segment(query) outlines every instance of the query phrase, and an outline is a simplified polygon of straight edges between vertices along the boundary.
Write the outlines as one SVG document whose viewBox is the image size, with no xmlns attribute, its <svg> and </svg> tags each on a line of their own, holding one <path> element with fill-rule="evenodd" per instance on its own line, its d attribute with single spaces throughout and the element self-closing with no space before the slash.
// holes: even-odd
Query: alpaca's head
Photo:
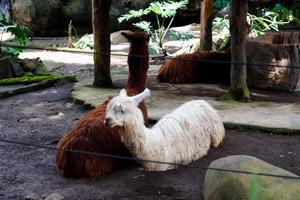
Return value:
<svg viewBox="0 0 300 200">
<path fill-rule="evenodd" d="M 123 32 L 121 33 L 124 37 L 128 39 L 130 43 L 135 44 L 140 44 L 140 45 L 144 44 L 148 44 L 149 40 L 151 36 L 151 35 L 141 31 L 136 31 L 134 32 Z"/>
<path fill-rule="evenodd" d="M 127 124 L 137 120 L 141 120 L 142 125 L 144 123 L 143 119 L 143 115 L 141 111 L 138 107 L 139 103 L 143 101 L 147 96 L 150 96 L 150 90 L 146 88 L 143 92 L 137 95 L 129 97 L 125 89 L 121 90 L 119 95 L 113 98 L 109 103 L 106 110 L 106 114 L 104 124 L 105 122 L 106 126 L 113 127 L 123 127 Z"/>
</svg>

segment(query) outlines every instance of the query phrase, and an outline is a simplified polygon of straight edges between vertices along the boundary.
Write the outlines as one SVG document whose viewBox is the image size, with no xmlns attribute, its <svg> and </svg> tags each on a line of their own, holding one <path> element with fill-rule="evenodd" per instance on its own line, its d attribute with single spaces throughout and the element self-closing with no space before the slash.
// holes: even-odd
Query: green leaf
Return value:
<svg viewBox="0 0 300 200">
<path fill-rule="evenodd" d="M 141 29 L 147 33 L 150 34 L 152 33 L 151 29 L 152 29 L 151 23 L 146 21 L 140 21 L 142 22 L 132 24 L 136 27 Z"/>
<path fill-rule="evenodd" d="M 163 3 L 158 2 L 154 2 L 150 3 L 149 10 L 156 14 L 156 15 L 160 16 L 164 18 L 174 17 L 178 9 L 181 9 L 186 8 L 187 3 L 188 5 L 188 0 L 182 0 L 178 2 L 174 1 L 163 2 Z"/>
<path fill-rule="evenodd" d="M 125 20 L 127 21 L 134 18 L 139 18 L 143 16 L 143 15 L 147 15 L 149 12 L 149 10 L 147 9 L 144 10 L 142 9 L 138 10 L 130 10 L 129 13 L 125 14 L 118 18 L 118 21 L 121 22 Z"/>
</svg>

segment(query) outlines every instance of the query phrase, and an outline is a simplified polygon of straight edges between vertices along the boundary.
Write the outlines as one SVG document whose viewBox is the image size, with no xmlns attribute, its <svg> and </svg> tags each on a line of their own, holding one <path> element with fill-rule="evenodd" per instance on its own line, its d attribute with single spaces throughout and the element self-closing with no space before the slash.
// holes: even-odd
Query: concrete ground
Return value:
<svg viewBox="0 0 300 200">
<path fill-rule="evenodd" d="M 158 120 L 163 116 L 170 112 L 177 107 L 187 101 L 197 99 L 202 99 L 206 100 L 217 110 L 223 121 L 226 127 L 264 130 L 268 130 L 272 132 L 287 132 L 300 133 L 300 101 L 290 102 L 258 101 L 254 101 L 250 103 L 243 103 L 231 101 L 218 101 L 216 97 L 211 97 L 193 94 L 192 91 L 206 90 L 212 90 L 222 92 L 227 91 L 217 85 L 203 84 L 185 84 L 177 85 L 157 83 L 155 79 L 157 72 L 158 66 L 151 66 L 148 77 L 148 82 L 147 87 L 151 88 L 151 97 L 146 100 L 150 119 L 154 120 Z M 127 78 L 127 70 L 124 68 L 113 73 L 112 75 L 116 88 L 111 89 L 107 89 L 91 87 L 92 83 L 92 79 L 87 79 L 75 84 L 72 93 L 72 97 L 80 102 L 94 107 L 106 100 L 109 95 L 117 95 L 119 91 L 123 86 Z"/>
<path fill-rule="evenodd" d="M 195 99 L 205 99 L 217 110 L 226 126 L 232 128 L 236 127 L 241 128 L 264 130 L 269 130 L 275 132 L 300 132 L 300 99 L 299 95 L 294 96 L 293 100 L 285 102 L 284 97 L 286 95 L 288 100 L 290 94 L 282 92 L 279 96 L 283 97 L 279 102 L 277 97 L 278 92 L 274 91 L 276 95 L 254 90 L 253 94 L 260 100 L 249 103 L 245 103 L 217 101 L 216 94 L 222 95 L 226 90 L 226 86 L 207 84 L 185 84 L 177 85 L 156 83 L 156 77 L 159 66 L 152 62 L 148 75 L 148 87 L 151 89 L 152 95 L 147 101 L 150 119 L 154 120 L 158 120 L 164 115 L 170 112 L 184 102 Z M 116 95 L 123 86 L 127 78 L 128 71 L 127 67 L 127 57 L 123 53 L 128 51 L 129 43 L 124 43 L 112 44 L 111 69 L 112 75 L 116 88 L 112 89 L 95 88 L 91 87 L 93 78 L 82 71 L 86 70 L 93 71 L 93 59 L 92 54 L 61 52 L 53 52 L 37 50 L 26 51 L 21 54 L 20 58 L 33 58 L 40 57 L 47 67 L 52 72 L 61 71 L 65 74 L 73 73 L 75 66 L 77 72 L 76 76 L 81 81 L 73 87 L 72 97 L 76 100 L 94 107 L 105 100 L 110 95 Z M 6 96 L 17 91 L 16 93 L 27 92 L 32 89 L 25 89 L 31 86 L 18 85 L 20 86 L 12 86 L 0 87 L 0 95 Z M 64 42 L 64 37 L 51 42 L 60 43 Z M 47 44 L 47 40 L 37 40 L 35 43 Z M 275 98 L 264 98 L 273 95 Z M 171 43 L 168 48 L 174 48 Z M 39 87 L 32 87 L 33 90 Z M 212 91 L 215 95 L 211 95 Z"/>
<path fill-rule="evenodd" d="M 216 96 L 221 95 L 226 91 L 227 87 L 218 84 L 214 85 L 206 84 L 185 84 L 177 85 L 156 83 L 156 77 L 159 66 L 152 62 L 148 74 L 148 86 L 151 90 L 153 96 L 147 100 L 150 120 L 158 120 L 164 115 L 170 112 L 179 105 L 187 101 L 194 99 L 204 99 L 213 105 L 220 115 L 225 125 L 232 128 L 234 127 L 251 129 L 268 130 L 275 132 L 300 132 L 300 96 L 299 92 L 290 98 L 291 94 L 285 92 L 257 90 L 252 90 L 255 101 L 249 103 L 245 103 L 217 101 Z M 113 55 L 128 52 L 129 43 L 123 41 L 118 31 L 112 37 L 112 41 L 111 72 L 116 88 L 112 89 L 91 88 L 92 82 L 92 78 L 80 73 L 76 74 L 80 82 L 75 85 L 73 89 L 72 96 L 74 99 L 93 107 L 104 101 L 110 95 L 116 95 L 118 91 L 122 88 L 127 78 L 128 71 L 127 67 L 127 57 L 123 55 Z M 46 65 L 50 71 L 55 72 L 57 69 L 64 68 L 64 73 L 72 73 L 72 69 L 68 70 L 70 66 L 80 66 L 79 72 L 88 69 L 92 70 L 93 64 L 93 59 L 92 54 L 79 54 L 64 52 L 32 51 L 28 51 L 21 54 L 21 58 L 31 58 L 40 57 Z M 66 43 L 66 38 L 60 38 L 54 41 L 48 40 L 35 41 L 35 43 L 50 44 L 59 44 Z M 174 50 L 185 43 L 178 41 L 168 41 L 167 48 Z M 183 30 L 190 29 L 193 31 L 191 27 L 187 26 L 179 28 Z M 113 43 L 116 40 L 122 43 Z"/>
</svg>

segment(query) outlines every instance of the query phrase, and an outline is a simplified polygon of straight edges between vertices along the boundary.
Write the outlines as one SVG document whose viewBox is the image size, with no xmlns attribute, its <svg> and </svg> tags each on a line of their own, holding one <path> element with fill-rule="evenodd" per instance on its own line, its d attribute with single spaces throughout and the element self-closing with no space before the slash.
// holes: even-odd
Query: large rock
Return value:
<svg viewBox="0 0 300 200">
<path fill-rule="evenodd" d="M 72 23 L 76 28 L 81 27 L 89 27 L 91 23 L 91 1 L 79 0 L 72 0 L 68 1 L 54 0 L 43 1 L 39 0 L 12 0 L 12 4 L 13 16 L 16 22 L 18 22 L 27 26 L 33 31 L 35 35 L 45 36 L 54 35 L 67 35 L 65 32 L 71 19 Z"/>
<path fill-rule="evenodd" d="M 91 17 L 92 19 L 92 10 L 91 1 L 81 0 L 70 0 L 66 1 L 58 0 L 50 0 L 46 1 L 36 0 L 12 0 L 12 6 L 14 18 L 17 22 L 21 23 L 29 27 L 33 31 L 35 35 L 43 36 L 60 35 L 67 35 L 66 33 L 67 27 L 71 19 L 78 33 L 88 32 L 92 31 Z M 119 0 L 112 0 L 111 15 L 111 27 L 112 31 L 119 29 L 120 25 L 117 20 L 119 16 L 125 13 L 130 9 L 139 9 L 146 6 L 151 0 L 142 1 L 136 0 L 137 1 Z"/>
<path fill-rule="evenodd" d="M 61 27 L 64 20 L 61 15 L 61 9 L 62 5 L 59 0 L 50 0 L 46 1 L 34 0 L 12 0 L 12 4 L 13 16 L 16 22 L 18 22 L 27 26 L 37 35 L 46 35 L 50 30 L 54 30 L 58 27 Z"/>
<path fill-rule="evenodd" d="M 247 200 L 253 198 L 257 200 L 300 200 L 300 180 L 279 178 L 266 176 L 252 176 L 248 174 L 233 173 L 209 170 L 208 171 L 205 176 L 204 187 L 204 200 Z M 211 163 L 209 167 L 213 168 L 217 168 L 252 172 L 256 172 L 288 176 L 297 177 L 297 175 L 277 167 L 254 157 L 242 155 L 230 156 L 219 159 Z"/>
<path fill-rule="evenodd" d="M 35 75 L 49 75 L 49 72 L 47 68 L 40 59 L 40 58 L 33 59 L 25 58 L 26 59 L 22 59 L 21 62 L 23 68 L 25 72 L 30 72 Z"/>
<path fill-rule="evenodd" d="M 28 26 L 33 31 L 36 36 L 40 36 L 67 35 L 66 30 L 71 19 L 73 24 L 79 34 L 82 34 L 93 31 L 91 22 L 92 16 L 92 10 L 91 1 L 81 0 L 47 0 L 49 1 L 41 0 L 12 0 L 12 11 L 15 21 Z M 118 30 L 132 28 L 132 22 L 127 22 L 119 23 L 117 18 L 131 10 L 136 10 L 146 8 L 152 0 L 112 0 L 112 4 L 110 12 L 110 24 L 111 33 Z M 194 14 L 191 16 L 191 13 L 194 13 L 199 14 L 199 4 L 197 0 L 191 0 L 187 11 L 180 11 L 174 22 L 182 21 L 186 24 L 186 20 L 179 20 L 181 19 L 190 17 L 195 18 Z"/>
<path fill-rule="evenodd" d="M 3 58 L 1 59 L 0 60 L 0 79 L 3 78 L 9 78 L 21 76 L 24 74 L 24 71 L 19 63 L 16 59 L 10 58 Z"/>
<path fill-rule="evenodd" d="M 64 200 L 64 197 L 56 193 L 54 193 L 45 198 L 45 200 Z"/>
</svg>

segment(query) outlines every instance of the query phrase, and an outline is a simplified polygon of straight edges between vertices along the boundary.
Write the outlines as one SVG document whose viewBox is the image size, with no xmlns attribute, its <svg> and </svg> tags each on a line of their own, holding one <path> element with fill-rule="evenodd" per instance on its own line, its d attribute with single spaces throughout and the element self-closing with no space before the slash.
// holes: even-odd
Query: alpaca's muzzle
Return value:
<svg viewBox="0 0 300 200">
<path fill-rule="evenodd" d="M 113 121 L 114 120 L 110 117 L 106 117 L 108 118 L 105 118 L 104 122 L 106 126 L 110 127 L 111 125 L 112 127 Z"/>
</svg>

